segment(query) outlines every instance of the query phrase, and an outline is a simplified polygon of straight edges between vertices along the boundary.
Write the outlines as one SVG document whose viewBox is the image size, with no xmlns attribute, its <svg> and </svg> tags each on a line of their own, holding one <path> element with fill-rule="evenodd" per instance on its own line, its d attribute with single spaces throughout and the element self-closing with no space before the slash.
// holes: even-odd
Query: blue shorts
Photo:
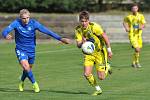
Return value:
<svg viewBox="0 0 150 100">
<path fill-rule="evenodd" d="M 15 49 L 16 53 L 16 55 L 18 59 L 19 62 L 23 60 L 28 60 L 29 64 L 34 64 L 35 57 L 35 53 L 28 53 L 24 51 L 17 49 Z"/>
</svg>

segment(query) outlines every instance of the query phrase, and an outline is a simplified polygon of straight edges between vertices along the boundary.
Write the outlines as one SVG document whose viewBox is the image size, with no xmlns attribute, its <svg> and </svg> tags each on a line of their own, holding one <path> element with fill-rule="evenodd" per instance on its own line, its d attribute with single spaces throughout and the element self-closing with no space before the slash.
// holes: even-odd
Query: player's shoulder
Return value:
<svg viewBox="0 0 150 100">
<path fill-rule="evenodd" d="M 95 22 L 90 22 L 89 25 L 95 29 L 96 28 L 101 28 L 101 25 Z"/>
<path fill-rule="evenodd" d="M 81 29 L 81 25 L 79 25 L 75 27 L 75 30 L 80 30 Z"/>
<path fill-rule="evenodd" d="M 89 25 L 94 26 L 100 25 L 98 23 L 94 22 L 90 22 Z"/>
<path fill-rule="evenodd" d="M 30 23 L 37 23 L 38 21 L 36 19 L 32 18 L 30 19 Z"/>
<path fill-rule="evenodd" d="M 137 14 L 140 16 L 145 16 L 140 12 Z"/>
</svg>

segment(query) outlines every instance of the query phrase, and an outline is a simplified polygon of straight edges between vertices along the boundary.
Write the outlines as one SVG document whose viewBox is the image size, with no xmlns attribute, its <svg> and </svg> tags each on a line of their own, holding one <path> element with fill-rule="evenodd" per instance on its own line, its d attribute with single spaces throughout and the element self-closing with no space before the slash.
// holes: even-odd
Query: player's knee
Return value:
<svg viewBox="0 0 150 100">
<path fill-rule="evenodd" d="M 23 68 L 25 71 L 29 71 L 31 69 L 29 65 L 30 64 L 23 63 L 21 64 Z"/>
<path fill-rule="evenodd" d="M 137 52 L 140 52 L 142 50 L 139 48 L 135 48 L 136 53 Z"/>
<path fill-rule="evenodd" d="M 103 80 L 105 79 L 105 75 L 102 75 L 98 76 L 98 79 Z"/>
<path fill-rule="evenodd" d="M 87 77 L 91 75 L 91 73 L 84 73 L 84 77 Z"/>
</svg>

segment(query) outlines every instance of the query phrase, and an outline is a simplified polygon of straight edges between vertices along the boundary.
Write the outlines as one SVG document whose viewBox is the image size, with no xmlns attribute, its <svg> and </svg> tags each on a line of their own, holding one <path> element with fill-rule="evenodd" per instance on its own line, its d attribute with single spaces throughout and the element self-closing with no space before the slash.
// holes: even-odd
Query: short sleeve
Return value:
<svg viewBox="0 0 150 100">
<path fill-rule="evenodd" d="M 95 23 L 93 27 L 93 32 L 98 36 L 102 35 L 104 32 L 102 28 L 99 24 Z"/>
<path fill-rule="evenodd" d="M 76 41 L 82 41 L 82 35 L 79 31 L 79 30 L 76 29 L 75 32 L 75 37 Z"/>
</svg>

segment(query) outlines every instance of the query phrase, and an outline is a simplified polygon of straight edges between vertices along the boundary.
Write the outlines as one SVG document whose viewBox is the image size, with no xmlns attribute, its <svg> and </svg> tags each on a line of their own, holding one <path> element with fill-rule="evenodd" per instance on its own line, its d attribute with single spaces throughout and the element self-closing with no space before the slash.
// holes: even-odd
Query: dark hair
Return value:
<svg viewBox="0 0 150 100">
<path fill-rule="evenodd" d="M 134 7 L 135 6 L 139 7 L 140 6 L 136 3 L 134 3 L 130 6 Z"/>
<path fill-rule="evenodd" d="M 90 20 L 89 19 L 89 12 L 87 11 L 81 11 L 79 15 L 79 20 L 84 19 Z"/>
</svg>

